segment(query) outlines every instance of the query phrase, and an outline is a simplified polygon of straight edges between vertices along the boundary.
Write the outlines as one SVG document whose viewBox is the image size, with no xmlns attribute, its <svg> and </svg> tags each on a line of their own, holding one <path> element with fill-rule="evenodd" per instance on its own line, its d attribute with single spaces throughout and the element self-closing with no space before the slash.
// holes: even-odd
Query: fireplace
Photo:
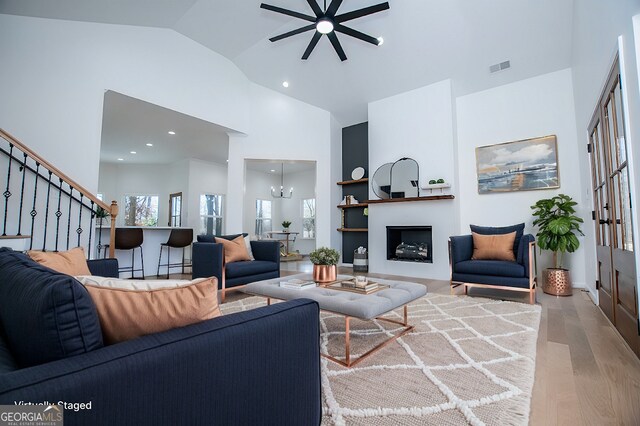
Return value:
<svg viewBox="0 0 640 426">
<path fill-rule="evenodd" d="M 424 263 L 433 263 L 432 246 L 432 226 L 387 226 L 387 260 Z"/>
</svg>

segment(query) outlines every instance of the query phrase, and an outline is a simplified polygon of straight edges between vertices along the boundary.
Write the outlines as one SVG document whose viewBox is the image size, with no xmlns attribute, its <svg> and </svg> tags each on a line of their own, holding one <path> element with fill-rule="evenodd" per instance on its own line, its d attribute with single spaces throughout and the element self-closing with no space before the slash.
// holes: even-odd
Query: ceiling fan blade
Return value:
<svg viewBox="0 0 640 426">
<path fill-rule="evenodd" d="M 316 0 L 307 0 L 308 3 L 311 8 L 318 18 L 319 17 L 321 16 L 325 13 L 323 11 L 318 4 Z"/>
<path fill-rule="evenodd" d="M 317 18 L 297 12 L 289 10 L 283 8 L 262 3 L 260 6 L 260 8 L 290 16 L 312 22 L 315 22 Z"/>
<path fill-rule="evenodd" d="M 341 60 L 341 61 L 345 61 L 347 58 L 345 53 L 334 31 L 327 34 L 327 35 L 337 53 Z"/>
<path fill-rule="evenodd" d="M 376 38 L 340 24 L 336 24 L 334 30 L 345 34 L 361 40 L 375 45 L 379 45 L 379 40 Z"/>
<path fill-rule="evenodd" d="M 377 5 L 366 7 L 361 9 L 335 16 L 335 22 L 340 23 L 344 22 L 358 18 L 375 13 L 389 9 L 390 7 L 388 2 L 384 2 Z"/>
<path fill-rule="evenodd" d="M 343 0 L 332 0 L 332 1 L 326 11 L 326 15 L 331 16 L 329 17 L 334 17 Z"/>
<path fill-rule="evenodd" d="M 277 36 L 275 36 L 269 39 L 271 42 L 275 42 L 291 36 L 295 35 L 311 30 L 315 29 L 315 24 L 310 24 L 310 25 L 299 28 Z"/>
<path fill-rule="evenodd" d="M 303 60 L 307 60 L 311 53 L 314 49 L 320 39 L 322 35 L 322 34 L 316 31 L 302 57 Z"/>
</svg>

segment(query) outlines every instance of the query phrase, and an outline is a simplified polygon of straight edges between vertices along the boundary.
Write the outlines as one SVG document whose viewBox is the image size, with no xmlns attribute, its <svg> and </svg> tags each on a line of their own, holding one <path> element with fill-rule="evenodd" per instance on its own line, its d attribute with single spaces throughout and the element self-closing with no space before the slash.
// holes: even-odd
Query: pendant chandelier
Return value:
<svg viewBox="0 0 640 426">
<path fill-rule="evenodd" d="M 290 188 L 288 195 L 285 195 L 284 188 L 283 179 L 284 181 L 284 163 L 282 163 L 281 168 L 281 183 L 279 191 L 276 191 L 274 187 L 272 185 L 271 190 L 271 194 L 273 198 L 279 198 L 288 199 L 292 197 L 293 192 L 293 188 Z"/>
</svg>

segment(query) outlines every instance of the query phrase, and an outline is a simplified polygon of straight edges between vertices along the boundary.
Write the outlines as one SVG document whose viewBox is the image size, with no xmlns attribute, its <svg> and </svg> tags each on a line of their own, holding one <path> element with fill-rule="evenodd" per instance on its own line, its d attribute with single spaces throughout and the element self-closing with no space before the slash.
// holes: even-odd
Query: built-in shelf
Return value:
<svg viewBox="0 0 640 426">
<path fill-rule="evenodd" d="M 455 199 L 455 195 L 438 195 L 434 196 L 417 197 L 405 198 L 394 198 L 390 199 L 370 200 L 367 201 L 368 204 L 380 204 L 387 203 L 410 202 L 428 201 L 445 200 L 450 200 Z"/>
<path fill-rule="evenodd" d="M 367 178 L 361 178 L 363 179 L 345 181 L 337 182 L 338 185 L 349 185 L 353 184 L 364 183 L 368 182 L 369 179 Z"/>
<path fill-rule="evenodd" d="M 358 203 L 356 204 L 342 205 L 338 205 L 337 207 L 342 209 L 351 208 L 367 207 L 368 205 L 368 203 Z"/>
<path fill-rule="evenodd" d="M 342 232 L 368 232 L 368 229 L 366 228 L 338 228 L 337 231 Z"/>
</svg>

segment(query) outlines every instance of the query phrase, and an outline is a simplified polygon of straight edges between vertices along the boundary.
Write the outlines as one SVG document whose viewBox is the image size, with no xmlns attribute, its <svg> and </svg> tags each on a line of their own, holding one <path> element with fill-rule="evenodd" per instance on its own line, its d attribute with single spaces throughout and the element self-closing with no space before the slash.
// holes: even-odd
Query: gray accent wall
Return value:
<svg viewBox="0 0 640 426">
<path fill-rule="evenodd" d="M 364 177 L 369 177 L 368 132 L 368 122 L 363 123 L 344 128 L 342 132 L 342 181 L 352 180 L 351 173 L 357 167 L 362 167 L 366 170 Z M 368 248 L 368 232 L 342 232 L 342 243 L 343 263 L 352 263 L 354 250 L 361 246 Z M 351 208 L 345 209 L 345 228 L 368 228 L 368 217 L 364 215 L 364 207 L 362 208 Z M 368 183 L 361 183 L 342 186 L 342 196 L 352 195 L 360 202 L 368 201 Z"/>
</svg>

